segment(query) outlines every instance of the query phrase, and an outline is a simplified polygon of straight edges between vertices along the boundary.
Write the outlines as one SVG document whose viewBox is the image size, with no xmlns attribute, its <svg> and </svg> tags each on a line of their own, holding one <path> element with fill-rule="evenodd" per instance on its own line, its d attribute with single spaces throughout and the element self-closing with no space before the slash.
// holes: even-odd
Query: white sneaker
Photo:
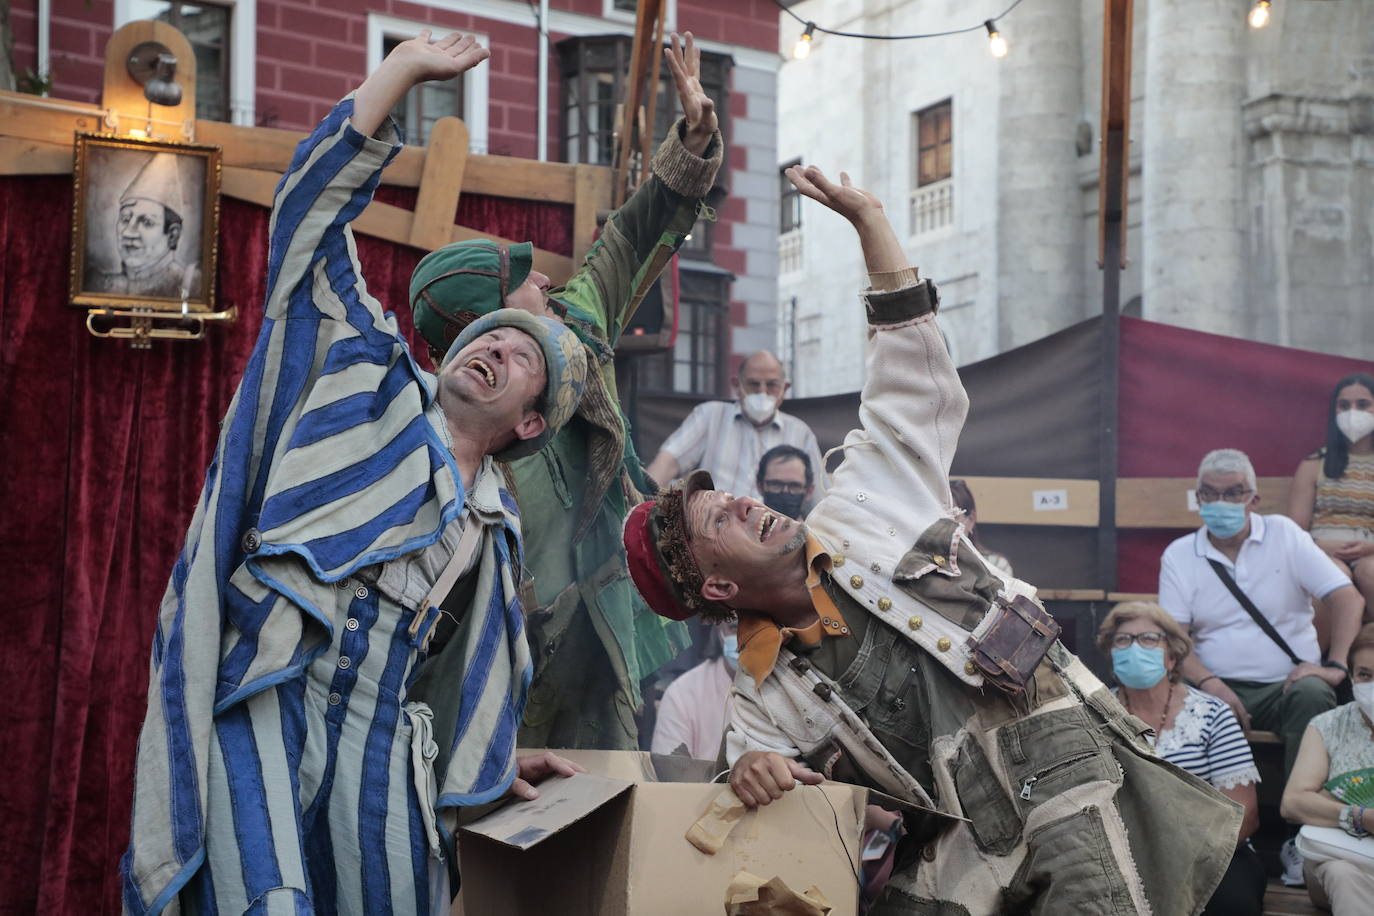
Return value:
<svg viewBox="0 0 1374 916">
<path fill-rule="evenodd" d="M 1305 885 L 1305 879 L 1303 873 L 1303 857 L 1296 848 L 1295 839 L 1291 838 L 1283 843 L 1278 854 L 1282 868 L 1280 880 L 1283 885 L 1290 887 L 1301 887 Z"/>
</svg>

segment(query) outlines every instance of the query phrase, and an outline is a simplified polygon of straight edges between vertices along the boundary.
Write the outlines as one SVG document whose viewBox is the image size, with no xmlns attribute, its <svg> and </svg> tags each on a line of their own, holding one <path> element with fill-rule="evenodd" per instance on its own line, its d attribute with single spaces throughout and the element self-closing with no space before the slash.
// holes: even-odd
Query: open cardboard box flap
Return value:
<svg viewBox="0 0 1374 916">
<path fill-rule="evenodd" d="M 536 802 L 514 802 L 463 827 L 460 842 L 463 911 L 470 916 L 629 916 L 689 916 L 722 911 L 728 886 L 739 871 L 780 878 L 799 893 L 814 884 L 834 906 L 833 916 L 857 913 L 858 888 L 855 876 L 861 851 L 864 808 L 870 797 L 866 789 L 837 783 L 798 788 L 769 806 L 745 814 L 717 854 L 708 856 L 689 844 L 684 835 L 724 787 L 709 783 L 712 765 L 704 761 L 656 758 L 639 752 L 556 751 L 587 769 L 589 773 L 543 781 Z"/>
<path fill-rule="evenodd" d="M 515 849 L 526 850 L 580 820 L 632 788 L 633 782 L 582 772 L 573 777 L 548 779 L 539 786 L 540 796 L 532 801 L 514 801 L 465 826 L 463 832 L 485 837 Z"/>
</svg>

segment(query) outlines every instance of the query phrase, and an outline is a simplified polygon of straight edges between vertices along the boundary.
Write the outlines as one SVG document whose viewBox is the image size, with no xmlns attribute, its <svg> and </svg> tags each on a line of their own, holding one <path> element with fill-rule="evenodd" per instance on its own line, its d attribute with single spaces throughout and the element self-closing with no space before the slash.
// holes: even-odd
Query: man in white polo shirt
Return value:
<svg viewBox="0 0 1374 916">
<path fill-rule="evenodd" d="M 1196 649 L 1181 662 L 1185 678 L 1229 704 L 1246 730 L 1252 727 L 1278 732 L 1284 743 L 1286 780 L 1309 718 L 1336 705 L 1335 690 L 1347 677 L 1348 650 L 1361 624 L 1363 600 L 1348 578 L 1294 521 L 1279 515 L 1259 515 L 1254 511 L 1259 501 L 1255 473 L 1247 455 L 1231 448 L 1209 452 L 1198 470 L 1197 499 L 1205 526 L 1172 542 L 1162 557 L 1158 602 L 1190 631 Z M 1311 600 L 1326 598 L 1334 608 L 1331 643 L 1325 657 L 1318 645 Z M 1258 624 L 1213 564 L 1217 564 L 1271 626 L 1287 650 Z"/>
<path fill-rule="evenodd" d="M 823 496 L 822 461 L 815 434 L 803 420 L 779 410 L 789 386 L 782 365 L 774 354 L 762 350 L 746 358 L 733 384 L 739 397 L 738 401 L 710 401 L 698 405 L 664 443 L 646 471 L 662 486 L 698 467 L 710 472 L 717 487 L 743 497 L 762 498 L 755 476 L 763 453 L 780 444 L 793 445 L 808 454 L 817 479 L 814 500 Z M 809 498 L 804 510 L 812 505 Z"/>
</svg>

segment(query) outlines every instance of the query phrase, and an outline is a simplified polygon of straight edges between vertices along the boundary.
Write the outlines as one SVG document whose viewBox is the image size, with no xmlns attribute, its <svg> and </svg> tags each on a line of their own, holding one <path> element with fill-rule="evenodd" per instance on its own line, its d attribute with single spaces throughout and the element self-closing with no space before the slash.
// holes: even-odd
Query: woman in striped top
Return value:
<svg viewBox="0 0 1374 916">
<path fill-rule="evenodd" d="M 1358 372 L 1338 380 L 1329 402 L 1326 446 L 1303 460 L 1296 471 L 1289 498 L 1288 515 L 1301 526 L 1308 529 L 1316 542 L 1350 577 L 1367 602 L 1366 621 L 1374 604 L 1374 560 L 1368 559 L 1374 552 L 1374 376 Z M 1325 636 L 1324 616 L 1319 607 L 1317 621 L 1319 636 Z"/>
<path fill-rule="evenodd" d="M 1245 737 L 1231 709 L 1218 698 L 1181 682 L 1180 662 L 1191 650 L 1191 640 L 1175 619 L 1157 604 L 1137 601 L 1118 604 L 1100 625 L 1097 640 L 1099 650 L 1110 657 L 1120 685 L 1115 693 L 1126 709 L 1154 730 L 1154 747 L 1162 758 L 1204 780 L 1246 809 L 1232 862 L 1203 914 L 1260 914 L 1265 883 L 1264 867 L 1247 839 L 1259 825 L 1256 786 L 1260 778 Z"/>
</svg>

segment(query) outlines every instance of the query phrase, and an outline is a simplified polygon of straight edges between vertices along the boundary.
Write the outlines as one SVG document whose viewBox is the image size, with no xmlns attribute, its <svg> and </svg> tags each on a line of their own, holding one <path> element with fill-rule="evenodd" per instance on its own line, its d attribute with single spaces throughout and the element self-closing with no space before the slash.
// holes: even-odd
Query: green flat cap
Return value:
<svg viewBox="0 0 1374 916">
<path fill-rule="evenodd" d="M 532 268 L 533 246 L 529 241 L 508 246 L 487 240 L 470 240 L 451 244 L 431 252 L 420 261 L 412 275 L 409 296 L 415 325 L 430 346 L 438 352 L 446 352 L 459 333 L 474 319 L 503 308 L 505 296 L 524 283 Z"/>
<path fill-rule="evenodd" d="M 546 428 L 540 435 L 530 439 L 516 441 L 493 457 L 509 461 L 535 454 L 572 418 L 585 389 L 588 368 L 585 348 L 573 331 L 555 319 L 539 316 L 517 309 L 500 308 L 476 319 L 460 332 L 448 348 L 439 368 L 440 373 L 469 344 L 481 335 L 500 327 L 514 328 L 527 334 L 540 346 L 546 365 L 545 409 L 543 413 Z"/>
</svg>

